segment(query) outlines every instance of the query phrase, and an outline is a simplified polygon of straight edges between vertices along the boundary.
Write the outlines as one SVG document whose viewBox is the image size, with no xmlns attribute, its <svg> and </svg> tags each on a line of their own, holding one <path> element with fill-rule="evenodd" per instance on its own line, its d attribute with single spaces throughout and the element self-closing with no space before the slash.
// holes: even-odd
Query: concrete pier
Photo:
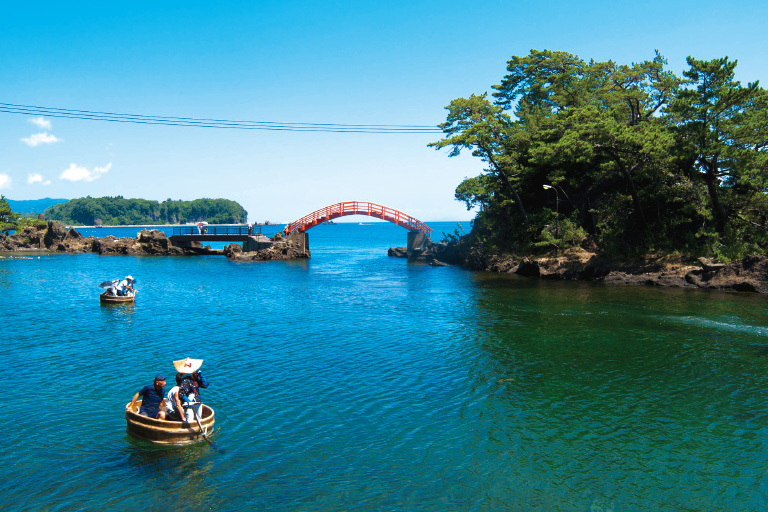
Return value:
<svg viewBox="0 0 768 512">
<path fill-rule="evenodd" d="M 422 253 L 430 241 L 428 235 L 422 231 L 409 231 L 407 235 L 407 246 L 406 248 L 408 260 L 414 258 L 414 255 L 418 255 Z"/>
<path fill-rule="evenodd" d="M 252 252 L 270 248 L 274 243 L 267 237 L 263 235 L 258 235 L 256 236 L 250 236 L 242 243 L 242 247 L 244 252 Z"/>
</svg>

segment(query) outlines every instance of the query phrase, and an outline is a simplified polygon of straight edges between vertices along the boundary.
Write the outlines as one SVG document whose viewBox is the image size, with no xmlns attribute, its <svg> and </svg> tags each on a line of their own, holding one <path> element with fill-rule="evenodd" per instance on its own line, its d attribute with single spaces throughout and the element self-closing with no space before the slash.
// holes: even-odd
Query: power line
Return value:
<svg viewBox="0 0 768 512">
<path fill-rule="evenodd" d="M 374 133 L 378 134 L 389 133 L 409 134 L 418 133 L 443 133 L 436 126 L 413 125 L 398 125 L 311 123 L 300 123 L 234 120 L 143 115 L 57 108 L 5 103 L 0 102 L 0 112 L 5 113 L 88 120 L 152 125 L 179 126 L 206 128 L 252 130 L 289 131 L 344 133 Z"/>
</svg>

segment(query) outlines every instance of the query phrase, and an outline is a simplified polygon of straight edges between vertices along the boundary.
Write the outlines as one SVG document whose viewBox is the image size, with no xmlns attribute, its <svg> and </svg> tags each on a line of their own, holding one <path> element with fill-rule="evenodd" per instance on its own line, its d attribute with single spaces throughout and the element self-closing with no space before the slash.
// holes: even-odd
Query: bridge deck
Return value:
<svg viewBox="0 0 768 512">
<path fill-rule="evenodd" d="M 169 238 L 173 242 L 209 241 L 220 242 L 244 242 L 252 238 L 257 238 L 262 236 L 260 226 L 234 225 L 207 225 L 200 228 L 193 226 L 188 226 L 174 227 L 172 236 Z"/>
</svg>

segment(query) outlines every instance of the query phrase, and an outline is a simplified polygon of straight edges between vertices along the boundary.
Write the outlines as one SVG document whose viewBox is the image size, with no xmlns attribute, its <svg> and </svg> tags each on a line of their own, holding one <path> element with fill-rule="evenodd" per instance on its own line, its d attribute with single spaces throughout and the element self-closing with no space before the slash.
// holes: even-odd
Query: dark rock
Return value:
<svg viewBox="0 0 768 512">
<path fill-rule="evenodd" d="M 389 248 L 388 251 L 388 256 L 390 257 L 407 258 L 407 248 L 405 247 L 399 247 L 395 248 Z"/>
<path fill-rule="evenodd" d="M 490 259 L 488 266 L 488 269 L 493 272 L 505 273 L 509 273 L 514 271 L 517 267 L 517 265 L 512 257 L 508 256 L 495 256 Z"/>
<path fill-rule="evenodd" d="M 52 221 L 49 221 L 43 238 L 43 242 L 46 248 L 49 248 L 53 246 L 57 246 L 60 242 L 62 242 L 67 235 L 67 229 L 60 223 Z"/>
<path fill-rule="evenodd" d="M 228 258 L 232 259 L 236 257 L 243 252 L 241 246 L 237 244 L 230 244 L 225 247 L 224 251 L 224 255 Z"/>
<path fill-rule="evenodd" d="M 231 244 L 223 251 L 226 257 L 233 261 L 266 261 L 296 259 L 306 259 L 310 258 L 310 253 L 308 247 L 307 237 L 305 233 L 295 233 L 286 239 L 279 233 L 271 239 L 273 243 L 271 247 L 256 251 L 244 252 L 239 245 Z"/>
<path fill-rule="evenodd" d="M 704 271 L 707 272 L 716 272 L 722 269 L 727 265 L 719 263 L 714 263 L 707 258 L 701 257 L 697 261 L 701 264 Z"/>
<path fill-rule="evenodd" d="M 184 254 L 184 249 L 174 246 L 165 234 L 156 229 L 150 230 L 144 229 L 138 235 L 136 239 L 136 243 L 128 250 L 135 254 L 158 255 L 179 255 Z M 120 239 L 127 242 L 132 239 Z"/>
<path fill-rule="evenodd" d="M 514 269 L 514 273 L 522 276 L 533 277 L 540 277 L 540 269 L 538 264 L 534 262 L 527 258 L 526 258 Z"/>
<path fill-rule="evenodd" d="M 22 234 L 23 237 L 20 241 L 20 247 L 25 248 L 43 249 L 46 248 L 44 240 L 45 238 L 45 232 L 35 228 L 36 227 L 26 227 Z"/>
</svg>

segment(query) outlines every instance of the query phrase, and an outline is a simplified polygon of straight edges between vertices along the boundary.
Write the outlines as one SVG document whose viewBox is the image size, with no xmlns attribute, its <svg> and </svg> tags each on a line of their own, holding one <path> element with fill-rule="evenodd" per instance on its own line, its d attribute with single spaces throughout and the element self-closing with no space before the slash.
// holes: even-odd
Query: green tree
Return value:
<svg viewBox="0 0 768 512">
<path fill-rule="evenodd" d="M 466 149 L 488 164 L 481 176 L 466 178 L 456 189 L 456 199 L 480 210 L 472 231 L 488 246 L 520 251 L 585 243 L 607 252 L 630 253 L 659 250 L 684 250 L 691 253 L 712 251 L 716 244 L 732 247 L 731 254 L 765 251 L 768 244 L 766 233 L 768 205 L 768 166 L 765 149 L 768 142 L 768 95 L 754 83 L 742 88 L 733 75 L 734 64 L 725 59 L 706 62 L 689 59 L 690 68 L 683 81 L 665 68 L 666 62 L 658 52 L 652 59 L 631 65 L 583 60 L 566 52 L 532 50 L 529 55 L 511 57 L 501 84 L 493 86 L 493 103 L 483 94 L 451 101 L 446 121 L 440 125 L 446 137 L 429 145 L 438 149 L 449 147 L 451 157 Z"/>
<path fill-rule="evenodd" d="M 494 193 L 510 198 L 501 200 L 507 204 L 515 204 L 522 218 L 527 221 L 528 215 L 516 187 L 519 170 L 514 149 L 514 137 L 515 127 L 510 117 L 504 112 L 503 108 L 490 102 L 485 94 L 479 96 L 472 94 L 469 99 L 461 98 L 455 100 L 447 107 L 448 111 L 447 121 L 438 126 L 447 134 L 446 138 L 428 145 L 437 149 L 451 146 L 450 156 L 458 156 L 463 148 L 471 151 L 473 155 L 479 157 L 490 165 L 486 170 L 491 179 L 471 184 L 473 188 L 495 182 L 501 185 Z"/>
<path fill-rule="evenodd" d="M 716 231 L 723 233 L 729 221 L 734 220 L 765 226 L 765 194 L 768 181 L 768 120 L 766 91 L 758 87 L 758 82 L 750 83 L 745 87 L 735 80 L 736 61 L 730 61 L 728 57 L 706 61 L 688 57 L 687 62 L 691 69 L 684 72 L 688 86 L 678 91 L 670 110 L 678 125 L 678 132 L 689 163 L 689 172 L 692 178 L 704 180 L 709 198 Z"/>
<path fill-rule="evenodd" d="M 0 232 L 7 233 L 16 229 L 19 216 L 18 213 L 13 212 L 4 195 L 0 195 Z"/>
</svg>

